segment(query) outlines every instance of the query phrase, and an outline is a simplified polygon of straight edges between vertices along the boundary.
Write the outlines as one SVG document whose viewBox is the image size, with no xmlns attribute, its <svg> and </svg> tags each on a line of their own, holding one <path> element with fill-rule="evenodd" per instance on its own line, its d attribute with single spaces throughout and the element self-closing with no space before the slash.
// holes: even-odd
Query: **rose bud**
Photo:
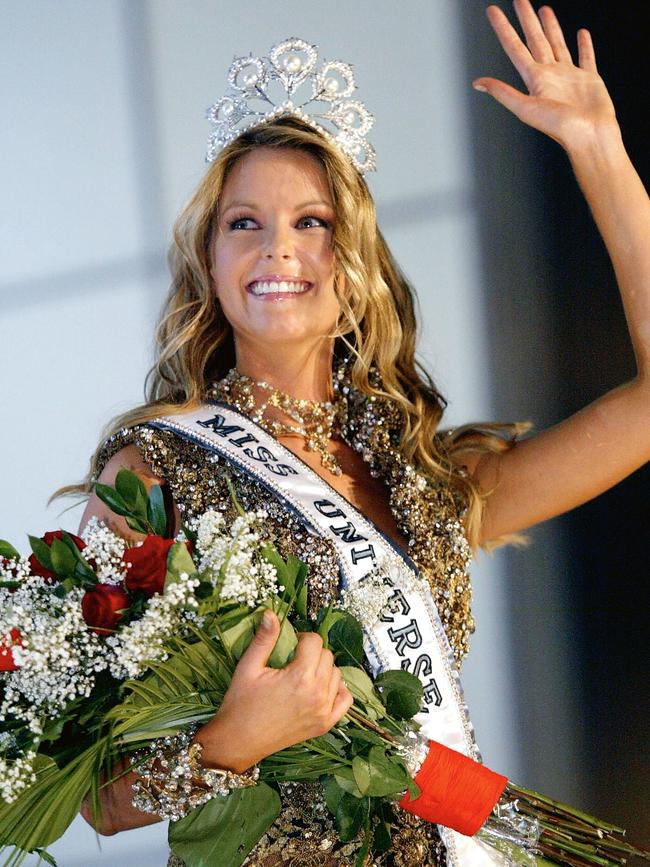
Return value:
<svg viewBox="0 0 650 867">
<path fill-rule="evenodd" d="M 170 549 L 176 541 L 149 534 L 141 545 L 127 549 L 122 558 L 129 565 L 125 581 L 126 585 L 130 591 L 142 590 L 148 598 L 163 591 L 167 567 L 167 558 Z"/>
<path fill-rule="evenodd" d="M 82 598 L 81 603 L 83 617 L 90 628 L 99 634 L 104 634 L 113 632 L 117 624 L 122 618 L 128 609 L 130 604 L 129 596 L 123 588 L 114 585 L 104 584 L 99 584 L 94 588 L 87 591 Z"/>
<path fill-rule="evenodd" d="M 18 668 L 13 656 L 13 646 L 22 645 L 22 636 L 18 629 L 12 628 L 8 634 L 0 638 L 0 671 L 12 671 Z"/>
<path fill-rule="evenodd" d="M 29 556 L 29 562 L 32 574 L 43 578 L 50 583 L 58 580 L 56 574 L 52 571 L 43 566 L 33 553 Z M 41 540 L 50 547 L 55 539 L 61 540 L 63 536 L 63 531 L 58 530 L 56 531 L 46 532 Z M 68 533 L 71 539 L 73 540 L 79 551 L 83 551 L 85 547 L 83 540 L 74 534 Z"/>
</svg>

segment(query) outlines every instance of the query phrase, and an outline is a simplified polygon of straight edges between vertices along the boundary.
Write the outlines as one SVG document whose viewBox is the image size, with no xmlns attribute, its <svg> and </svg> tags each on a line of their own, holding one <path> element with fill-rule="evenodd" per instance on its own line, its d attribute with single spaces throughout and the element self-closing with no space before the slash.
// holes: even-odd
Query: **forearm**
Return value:
<svg viewBox="0 0 650 867">
<path fill-rule="evenodd" d="M 132 770 L 100 789 L 100 802 L 101 810 L 99 815 L 94 815 L 89 794 L 84 800 L 80 811 L 83 818 L 99 833 L 103 835 L 113 835 L 121 831 L 134 829 L 161 821 L 157 815 L 143 812 L 135 808 L 132 804 L 133 791 L 132 786 L 137 778 Z M 123 769 L 124 765 L 120 764 L 113 769 L 116 775 Z"/>
<path fill-rule="evenodd" d="M 581 137 L 566 148 L 577 179 L 589 205 L 613 263 L 621 295 L 640 378 L 650 380 L 650 199 L 625 149 L 618 126 L 614 123 Z"/>
</svg>

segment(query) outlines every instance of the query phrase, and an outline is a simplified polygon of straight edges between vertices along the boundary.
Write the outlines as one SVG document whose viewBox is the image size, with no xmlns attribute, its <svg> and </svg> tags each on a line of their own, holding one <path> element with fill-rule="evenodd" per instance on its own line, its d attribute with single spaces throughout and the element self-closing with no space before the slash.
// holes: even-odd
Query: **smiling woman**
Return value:
<svg viewBox="0 0 650 867">
<path fill-rule="evenodd" d="M 149 492 L 160 486 L 158 516 L 170 538 L 207 511 L 235 519 L 239 508 L 263 510 L 266 532 L 283 558 L 299 558 L 308 564 L 305 609 L 294 658 L 281 670 L 267 664 L 283 627 L 271 612 L 239 660 L 217 714 L 200 715 L 196 728 L 158 745 L 145 763 L 155 812 L 144 812 L 132 789 L 137 773 L 130 769 L 85 801 L 81 813 L 103 833 L 112 834 L 186 812 L 194 797 L 224 796 L 223 787 L 206 792 L 206 770 L 216 770 L 222 786 L 249 789 L 257 779 L 255 766 L 296 744 L 330 736 L 358 699 L 322 638 L 316 617 L 325 605 L 343 605 L 351 588 L 376 587 L 361 606 L 366 670 L 374 676 L 391 667 L 421 680 L 408 768 L 423 788 L 422 800 L 376 803 L 370 795 L 375 730 L 363 733 L 352 761 L 324 784 L 322 774 L 283 780 L 274 792 L 281 809 L 254 842 L 242 843 L 226 866 L 272 867 L 295 864 L 469 867 L 503 863 L 474 833 L 494 806 L 496 821 L 519 815 L 507 796 L 497 805 L 505 777 L 483 789 L 466 782 L 479 757 L 458 680 L 473 628 L 469 566 L 474 549 L 515 540 L 517 532 L 593 498 L 650 457 L 650 294 L 650 201 L 626 154 L 588 32 L 580 31 L 578 63 L 574 63 L 557 20 L 548 6 L 535 13 L 528 0 L 515 0 L 523 41 L 498 7 L 487 10 L 495 35 L 527 85 L 527 95 L 491 77 L 473 84 L 565 148 L 613 259 L 638 365 L 637 376 L 547 432 L 516 441 L 527 425 L 488 423 L 441 431 L 445 400 L 416 362 L 414 294 L 377 226 L 374 203 L 362 173 L 374 167 L 374 154 L 365 137 L 373 122 L 363 103 L 350 99 L 355 84 L 349 65 L 331 61 L 316 71 L 316 48 L 293 38 L 273 48 L 268 58 L 238 57 L 229 71 L 230 90 L 209 112 L 215 127 L 209 150 L 211 165 L 176 223 L 171 253 L 172 284 L 157 331 L 157 357 L 147 381 L 146 403 L 111 421 L 83 483 L 63 490 L 88 496 L 80 533 L 102 520 L 132 547 L 143 541 L 142 525 L 107 506 L 106 489 L 124 468 L 134 471 Z M 563 857 L 535 838 L 536 851 L 564 863 Z M 388 587 L 392 606 L 376 606 L 376 594 Z M 292 99 L 302 86 L 308 93 L 298 108 Z M 281 97 L 274 101 L 270 85 L 280 85 Z M 210 865 L 225 867 L 214 850 Z"/>
</svg>

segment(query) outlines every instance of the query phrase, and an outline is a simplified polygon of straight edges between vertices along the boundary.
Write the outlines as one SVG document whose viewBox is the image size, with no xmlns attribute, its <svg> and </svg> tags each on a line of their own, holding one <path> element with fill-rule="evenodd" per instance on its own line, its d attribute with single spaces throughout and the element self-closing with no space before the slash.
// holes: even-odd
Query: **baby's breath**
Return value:
<svg viewBox="0 0 650 867">
<path fill-rule="evenodd" d="M 35 735 L 41 734 L 42 717 L 55 717 L 68 703 L 76 698 L 89 695 L 95 683 L 95 674 L 105 668 L 107 663 L 103 645 L 99 637 L 88 628 L 83 618 L 80 603 L 84 591 L 74 587 L 63 599 L 53 593 L 53 586 L 39 576 L 27 576 L 15 591 L 0 590 L 0 635 L 8 635 L 14 629 L 19 631 L 22 640 L 12 647 L 13 660 L 18 667 L 5 676 L 3 697 L 0 703 L 0 722 L 12 717 L 24 721 Z"/>
<path fill-rule="evenodd" d="M 276 568 L 259 555 L 265 540 L 260 529 L 268 515 L 262 510 L 247 513 L 236 518 L 229 529 L 225 525 L 223 515 L 215 510 L 209 510 L 195 521 L 193 529 L 197 532 L 197 542 L 201 555 L 199 571 L 219 589 L 219 594 L 223 599 L 255 607 L 278 590 Z"/>
<path fill-rule="evenodd" d="M 36 755 L 36 751 L 28 751 L 18 758 L 8 760 L 0 756 L 0 800 L 8 804 L 13 803 L 19 796 L 23 790 L 36 781 L 36 776 L 33 766 Z"/>
<path fill-rule="evenodd" d="M 126 543 L 124 539 L 109 529 L 105 523 L 95 516 L 91 517 L 83 531 L 81 537 L 87 545 L 82 554 L 88 561 L 93 561 L 98 579 L 100 583 L 115 584 L 121 584 L 126 576 L 126 565 L 123 559 L 123 555 L 126 549 Z"/>
<path fill-rule="evenodd" d="M 112 650 L 113 656 L 110 662 L 111 675 L 120 680 L 136 677 L 147 669 L 149 662 L 167 659 L 165 644 L 181 630 L 184 622 L 193 619 L 193 615 L 198 605 L 194 592 L 199 585 L 199 579 L 186 573 L 181 573 L 178 581 L 168 586 L 163 594 L 155 594 L 150 600 L 143 616 L 124 627 L 116 634 L 107 638 L 106 643 Z"/>
</svg>

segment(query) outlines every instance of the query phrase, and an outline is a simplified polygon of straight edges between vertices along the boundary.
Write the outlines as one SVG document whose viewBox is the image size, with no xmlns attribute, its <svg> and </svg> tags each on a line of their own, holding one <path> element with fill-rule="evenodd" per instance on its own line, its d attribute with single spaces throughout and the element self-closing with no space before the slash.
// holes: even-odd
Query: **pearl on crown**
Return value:
<svg viewBox="0 0 650 867">
<path fill-rule="evenodd" d="M 332 78 L 328 78 L 325 83 L 325 87 L 328 93 L 336 93 L 339 88 L 339 83 L 336 79 Z"/>
<path fill-rule="evenodd" d="M 302 66 L 302 59 L 296 54 L 289 54 L 284 58 L 283 63 L 284 69 L 288 72 L 292 74 L 299 72 Z"/>
</svg>

